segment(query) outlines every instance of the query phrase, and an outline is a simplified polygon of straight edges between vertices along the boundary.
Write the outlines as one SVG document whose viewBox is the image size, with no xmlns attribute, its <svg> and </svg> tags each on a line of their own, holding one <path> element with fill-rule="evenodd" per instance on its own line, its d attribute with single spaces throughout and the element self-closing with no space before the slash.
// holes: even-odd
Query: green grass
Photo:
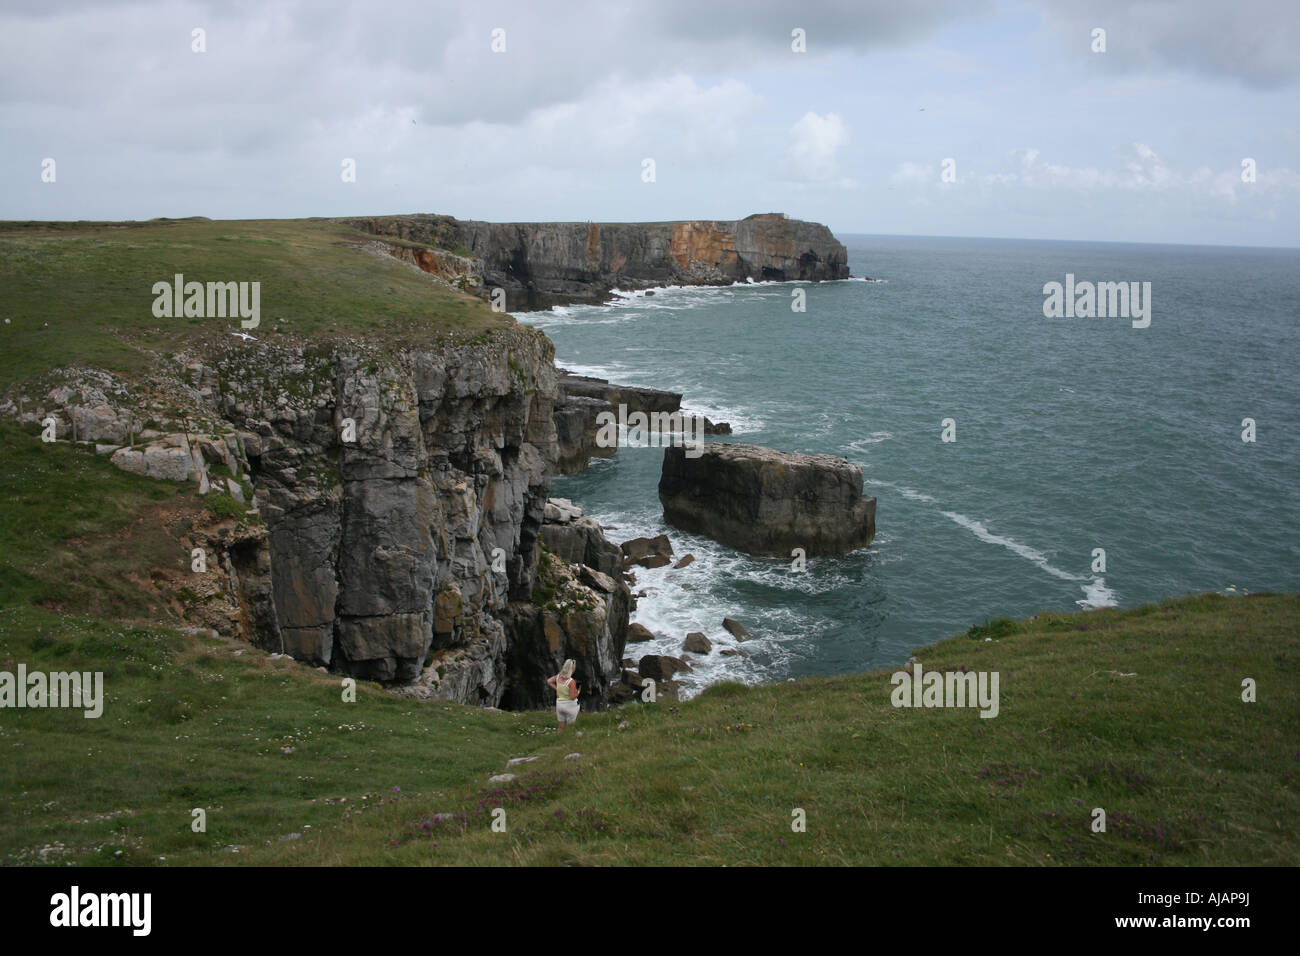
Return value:
<svg viewBox="0 0 1300 956">
<path fill-rule="evenodd" d="M 107 615 L 144 615 L 149 611 L 146 596 L 124 575 L 147 572 L 152 567 L 181 563 L 183 556 L 176 539 L 163 532 L 156 522 L 137 523 L 137 518 L 154 508 L 193 500 L 193 486 L 155 481 L 121 471 L 105 458 L 64 441 L 48 444 L 9 421 L 0 421 L 0 556 L 0 606 L 47 603 L 66 605 Z M 123 548 L 122 535 L 131 533 L 131 547 Z"/>
<path fill-rule="evenodd" d="M 340 224 L 304 220 L 216 221 L 194 219 L 125 223 L 0 223 L 0 301 L 11 324 L 0 326 L 0 391 L 62 365 L 81 364 L 131 374 L 152 362 L 144 350 L 167 353 L 200 339 L 223 338 L 240 329 L 239 318 L 155 318 L 153 284 L 183 273 L 187 281 L 260 281 L 261 326 L 251 331 L 263 344 L 290 337 L 364 334 L 368 341 L 395 340 L 427 342 L 450 334 L 471 335 L 514 325 L 509 315 L 494 313 L 483 300 L 434 285 L 428 277 L 397 261 L 363 252 L 354 245 L 372 239 Z"/>
<path fill-rule="evenodd" d="M 397 699 L 364 684 L 355 703 L 343 702 L 338 679 L 236 644 L 15 606 L 0 611 L 0 669 L 103 670 L 107 702 L 101 719 L 59 710 L 0 710 L 0 858 L 10 863 L 65 862 L 119 864 L 632 864 L 1127 865 L 1286 864 L 1300 863 L 1296 839 L 1297 599 L 1294 595 L 1226 598 L 1209 594 L 1131 610 L 1040 617 L 1019 633 L 990 643 L 961 636 L 918 652 L 925 667 L 999 670 L 1002 713 L 985 720 L 974 710 L 894 709 L 887 672 L 749 688 L 726 683 L 685 704 L 638 705 L 578 720 L 585 737 L 555 736 L 549 712 L 511 713 Z M 535 755 L 511 785 L 487 784 L 511 756 Z M 1240 701 L 1241 677 L 1258 681 L 1258 703 Z M 1108 833 L 1091 833 L 1092 808 L 1107 810 Z M 190 813 L 207 810 L 207 832 L 192 833 Z M 506 809 L 506 833 L 489 828 L 497 806 Z M 790 829 L 795 808 L 806 812 L 807 832 Z"/>
<path fill-rule="evenodd" d="M 435 799 L 411 793 L 292 847 L 276 844 L 255 850 L 248 860 L 259 863 L 476 864 L 1228 865 L 1297 863 L 1297 689 L 1295 660 L 1300 599 L 1291 595 L 1238 598 L 1205 595 L 1129 610 L 1040 616 L 1014 635 L 988 642 L 963 635 L 917 652 L 926 668 L 999 670 L 1002 713 L 984 720 L 973 710 L 913 710 L 890 707 L 887 672 L 746 689 L 728 683 L 682 705 L 645 705 L 579 719 L 586 736 L 552 741 L 514 786 L 485 787 L 482 778 L 502 766 L 482 765 L 479 779 Z M 1248 675 L 1260 684 L 1259 702 L 1242 703 L 1240 680 Z M 1108 813 L 1107 833 L 1090 831 L 1095 806 Z M 491 831 L 491 810 L 506 809 L 507 832 Z M 806 812 L 807 832 L 790 829 L 795 809 Z M 570 748 L 583 753 L 577 762 L 560 759 Z"/>
<path fill-rule="evenodd" d="M 294 832 L 309 836 L 344 823 L 357 809 L 398 787 L 427 797 L 473 776 L 479 767 L 496 764 L 521 744 L 519 729 L 540 722 L 537 715 L 505 715 L 448 704 L 418 704 L 390 697 L 375 685 L 359 685 L 356 703 L 342 703 L 341 680 L 223 639 L 194 638 L 162 628 L 51 614 L 21 605 L 0 610 L 0 669 L 97 670 L 104 673 L 104 714 L 88 720 L 80 710 L 0 710 L 0 858 L 6 863 L 140 865 L 241 859 L 230 847 L 252 847 Z M 193 809 L 206 810 L 206 834 L 192 831 Z"/>
</svg>

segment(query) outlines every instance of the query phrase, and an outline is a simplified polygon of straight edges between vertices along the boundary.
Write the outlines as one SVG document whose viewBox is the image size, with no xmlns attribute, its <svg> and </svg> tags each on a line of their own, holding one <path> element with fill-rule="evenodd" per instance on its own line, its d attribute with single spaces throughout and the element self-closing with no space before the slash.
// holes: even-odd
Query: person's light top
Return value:
<svg viewBox="0 0 1300 956">
<path fill-rule="evenodd" d="M 557 692 L 557 697 L 559 701 L 568 701 L 572 699 L 571 694 L 571 686 L 573 682 L 571 678 L 570 680 L 562 682 L 557 680 L 556 688 Z"/>
</svg>

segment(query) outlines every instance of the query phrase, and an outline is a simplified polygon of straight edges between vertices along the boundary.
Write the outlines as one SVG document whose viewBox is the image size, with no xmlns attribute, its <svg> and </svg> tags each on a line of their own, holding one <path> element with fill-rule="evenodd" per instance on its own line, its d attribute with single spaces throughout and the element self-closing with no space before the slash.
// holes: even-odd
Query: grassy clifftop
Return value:
<svg viewBox="0 0 1300 956">
<path fill-rule="evenodd" d="M 206 337 L 228 337 L 240 329 L 239 318 L 158 318 L 153 315 L 153 284 L 183 273 L 187 282 L 261 282 L 261 324 L 249 332 L 265 343 L 280 337 L 363 333 L 371 341 L 389 336 L 422 342 L 514 325 L 510 316 L 493 312 L 485 301 L 439 285 L 411 265 L 364 250 L 369 237 L 338 223 L 311 220 L 221 221 L 191 219 L 125 223 L 0 223 L 0 308 L 11 323 L 0 326 L 0 387 L 27 380 L 60 365 L 89 365 L 129 375 L 152 362 L 151 354 L 166 353 Z"/>
<path fill-rule="evenodd" d="M 916 652 L 927 670 L 998 671 L 1000 714 L 987 720 L 974 709 L 895 709 L 887 671 L 758 687 L 718 686 L 686 704 L 642 704 L 578 720 L 584 735 L 556 737 L 550 712 L 512 713 L 400 699 L 364 683 L 346 703 L 338 678 L 228 640 L 197 637 L 157 624 L 120 576 L 168 551 L 165 537 L 140 519 L 161 509 L 203 508 L 189 489 L 118 472 L 107 461 L 5 427 L 0 437 L 0 488 L 8 502 L 0 522 L 0 671 L 103 671 L 104 715 L 86 720 L 80 710 L 0 709 L 0 861 L 10 864 L 530 864 L 1296 864 L 1300 709 L 1300 595 L 1193 596 L 1153 606 L 997 622 Z M 538 756 L 505 785 L 488 782 L 517 756 Z M 1257 703 L 1241 701 L 1246 676 L 1257 682 Z M 1106 833 L 1092 832 L 1094 807 L 1107 813 Z M 191 828 L 195 808 L 206 811 L 206 832 Z M 496 809 L 505 809 L 505 833 L 491 829 Z M 796 809 L 806 816 L 806 832 L 791 830 Z"/>
</svg>

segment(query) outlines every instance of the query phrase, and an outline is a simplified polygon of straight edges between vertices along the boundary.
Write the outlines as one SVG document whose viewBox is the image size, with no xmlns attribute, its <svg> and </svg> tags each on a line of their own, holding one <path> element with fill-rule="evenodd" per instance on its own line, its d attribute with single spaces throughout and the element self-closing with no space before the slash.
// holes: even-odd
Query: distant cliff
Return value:
<svg viewBox="0 0 1300 956">
<path fill-rule="evenodd" d="M 389 247 L 389 253 L 440 277 L 463 285 L 505 289 L 507 311 L 533 310 L 572 302 L 597 303 L 606 301 L 612 288 L 627 290 L 674 284 L 716 285 L 748 280 L 840 280 L 849 277 L 846 249 L 825 226 L 770 213 L 754 215 L 738 221 L 689 221 L 646 223 L 493 223 L 457 220 L 449 216 L 419 215 L 337 219 L 374 236 L 404 240 Z"/>
</svg>

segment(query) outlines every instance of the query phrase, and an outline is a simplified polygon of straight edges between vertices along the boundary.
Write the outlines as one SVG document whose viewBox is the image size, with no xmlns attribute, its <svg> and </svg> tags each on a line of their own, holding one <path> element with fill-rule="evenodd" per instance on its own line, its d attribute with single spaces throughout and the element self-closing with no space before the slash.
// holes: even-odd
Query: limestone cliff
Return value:
<svg viewBox="0 0 1300 956">
<path fill-rule="evenodd" d="M 375 236 L 403 240 L 390 244 L 389 253 L 463 287 L 504 288 L 507 311 L 534 310 L 571 302 L 606 302 L 611 289 L 631 290 L 670 284 L 722 285 L 745 280 L 831 280 L 849 277 L 846 249 L 825 226 L 772 213 L 756 215 L 737 221 L 692 221 L 645 223 L 488 223 L 435 215 L 388 216 L 338 220 Z"/>
<path fill-rule="evenodd" d="M 59 437 L 91 442 L 120 467 L 156 478 L 198 482 L 205 493 L 233 496 L 248 513 L 193 533 L 185 543 L 186 565 L 154 577 L 214 598 L 185 619 L 339 673 L 404 685 L 406 694 L 486 705 L 533 706 L 541 701 L 545 678 L 567 656 L 578 660 L 588 706 L 603 707 L 608 683 L 617 675 L 631 597 L 621 578 L 552 561 L 551 580 L 565 579 L 565 599 L 548 618 L 538 602 L 539 539 L 557 457 L 553 345 L 541 332 L 518 326 L 482 334 L 471 343 L 423 347 L 350 339 L 257 345 L 215 338 L 154 369 L 149 386 L 175 414 L 157 430 L 140 427 L 152 413 L 131 405 L 105 372 L 79 373 L 21 416 L 32 423 L 53 416 Z M 189 547 L 204 548 L 209 568 L 199 575 L 188 568 Z M 539 686 L 511 687 L 511 676 Z"/>
</svg>

